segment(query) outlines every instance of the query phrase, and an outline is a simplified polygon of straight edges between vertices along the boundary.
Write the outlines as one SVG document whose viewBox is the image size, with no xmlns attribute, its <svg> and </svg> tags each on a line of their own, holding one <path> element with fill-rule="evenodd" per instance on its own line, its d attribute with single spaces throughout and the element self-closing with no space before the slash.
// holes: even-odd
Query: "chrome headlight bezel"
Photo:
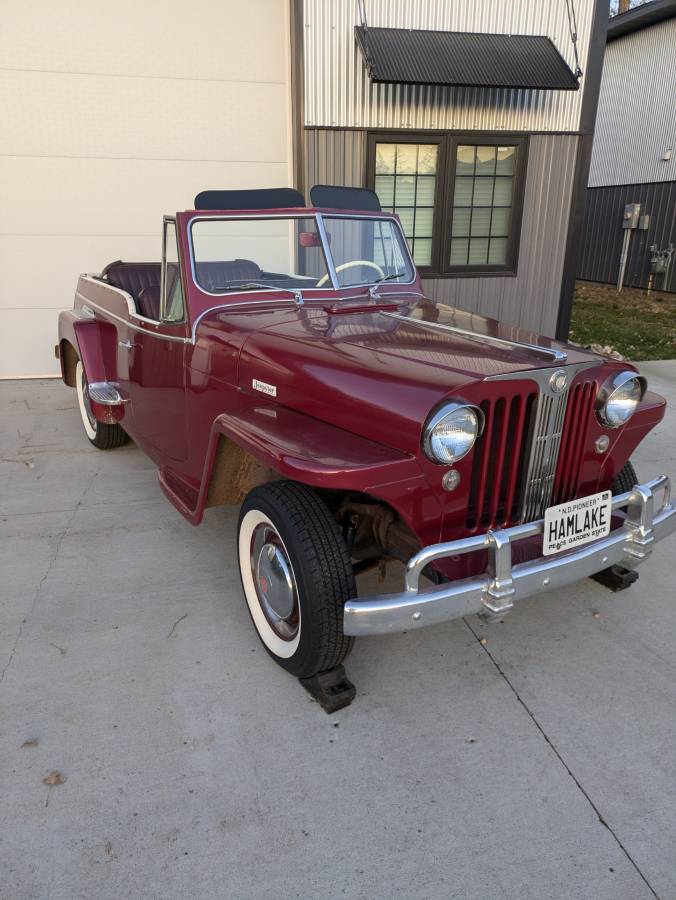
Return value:
<svg viewBox="0 0 676 900">
<path fill-rule="evenodd" d="M 466 456 L 473 448 L 476 442 L 483 432 L 485 425 L 485 417 L 481 408 L 474 404 L 461 401 L 450 401 L 444 403 L 429 416 L 424 425 L 422 436 L 422 449 L 428 460 L 437 465 L 451 466 Z M 445 419 L 462 410 L 471 410 L 476 419 L 476 432 L 471 442 L 463 452 L 457 455 L 454 454 L 451 460 L 438 458 L 434 453 L 432 446 L 432 438 L 435 430 Z"/>
<path fill-rule="evenodd" d="M 596 405 L 596 414 L 602 425 L 614 429 L 622 427 L 631 419 L 644 396 L 647 388 L 646 378 L 633 371 L 625 370 L 613 374 L 601 387 L 597 396 Z M 614 395 L 632 381 L 636 382 L 639 387 L 639 396 L 633 409 L 624 420 L 619 420 L 608 414 L 608 406 Z"/>
</svg>

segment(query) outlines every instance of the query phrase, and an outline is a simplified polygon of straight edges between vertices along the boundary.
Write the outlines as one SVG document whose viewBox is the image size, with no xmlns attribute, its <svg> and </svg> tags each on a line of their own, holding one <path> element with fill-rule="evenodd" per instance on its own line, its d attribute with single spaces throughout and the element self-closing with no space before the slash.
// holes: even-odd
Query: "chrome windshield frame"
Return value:
<svg viewBox="0 0 676 900">
<path fill-rule="evenodd" d="M 337 292 L 342 290 L 367 289 L 380 286 L 378 281 L 367 282 L 342 286 L 338 283 L 338 277 L 330 247 L 324 219 L 353 219 L 369 221 L 389 221 L 398 231 L 401 239 L 400 248 L 405 255 L 410 265 L 413 277 L 407 282 L 396 281 L 387 283 L 396 286 L 409 286 L 416 283 L 418 275 L 405 235 L 397 218 L 392 214 L 385 213 L 377 215 L 335 212 L 299 211 L 289 212 L 250 213 L 227 215 L 194 215 L 186 222 L 190 261 L 190 272 L 193 284 L 203 294 L 220 298 L 241 294 L 267 293 L 291 290 L 286 288 L 272 286 L 253 289 L 230 290 L 226 292 L 218 292 L 210 291 L 201 285 L 197 279 L 195 264 L 195 251 L 193 239 L 193 227 L 196 222 L 230 220 L 243 221 L 261 219 L 314 219 L 320 239 L 330 285 L 323 287 L 309 286 L 299 291 Z"/>
</svg>

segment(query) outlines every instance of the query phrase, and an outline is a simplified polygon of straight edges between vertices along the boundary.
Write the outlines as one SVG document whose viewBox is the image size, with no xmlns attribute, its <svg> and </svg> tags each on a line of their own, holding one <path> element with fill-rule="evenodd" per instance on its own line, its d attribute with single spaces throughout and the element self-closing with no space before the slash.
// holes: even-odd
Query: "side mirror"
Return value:
<svg viewBox="0 0 676 900">
<path fill-rule="evenodd" d="M 299 246 L 306 248 L 313 247 L 320 247 L 322 246 L 319 234 L 315 232 L 299 232 Z"/>
</svg>

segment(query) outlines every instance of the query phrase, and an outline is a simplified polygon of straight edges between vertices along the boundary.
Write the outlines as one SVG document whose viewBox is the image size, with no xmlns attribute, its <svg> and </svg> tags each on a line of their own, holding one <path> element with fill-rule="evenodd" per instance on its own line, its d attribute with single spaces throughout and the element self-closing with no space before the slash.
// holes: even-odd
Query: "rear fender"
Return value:
<svg viewBox="0 0 676 900">
<path fill-rule="evenodd" d="M 78 360 L 81 361 L 88 384 L 117 382 L 117 330 L 111 323 L 90 319 L 82 319 L 70 311 L 59 315 L 59 343 L 58 348 L 63 382 L 72 387 L 76 387 L 76 368 Z M 91 402 L 91 410 L 98 422 L 110 424 L 120 421 L 124 415 L 124 403 L 116 404 Z"/>
<path fill-rule="evenodd" d="M 89 383 L 100 382 L 117 382 L 117 330 L 113 324 L 94 320 L 79 320 L 74 323 L 74 328 L 79 356 Z"/>
</svg>

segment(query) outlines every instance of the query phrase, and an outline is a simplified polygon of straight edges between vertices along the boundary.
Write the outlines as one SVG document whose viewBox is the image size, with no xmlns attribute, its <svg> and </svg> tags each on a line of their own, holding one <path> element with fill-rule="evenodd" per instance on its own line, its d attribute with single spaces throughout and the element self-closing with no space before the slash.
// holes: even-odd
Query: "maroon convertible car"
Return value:
<svg viewBox="0 0 676 900">
<path fill-rule="evenodd" d="M 314 187 L 311 208 L 295 190 L 203 192 L 193 209 L 164 218 L 161 262 L 111 262 L 102 272 L 79 277 L 73 309 L 60 315 L 58 352 L 64 383 L 76 389 L 85 435 L 99 449 L 119 447 L 129 436 L 156 463 L 163 492 L 190 523 L 199 524 L 207 507 L 239 503 L 238 556 L 243 590 L 256 631 L 268 652 L 285 669 L 323 691 L 324 704 L 348 702 L 353 691 L 341 667 L 356 637 L 408 630 L 475 613 L 501 617 L 519 600 L 592 576 L 616 589 L 629 585 L 654 544 L 676 528 L 666 474 L 639 482 L 629 460 L 636 446 L 663 416 L 665 405 L 633 367 L 426 298 L 396 215 L 382 212 L 372 191 Z M 405 562 L 400 592 L 360 597 L 354 576 L 389 559 Z"/>
</svg>

